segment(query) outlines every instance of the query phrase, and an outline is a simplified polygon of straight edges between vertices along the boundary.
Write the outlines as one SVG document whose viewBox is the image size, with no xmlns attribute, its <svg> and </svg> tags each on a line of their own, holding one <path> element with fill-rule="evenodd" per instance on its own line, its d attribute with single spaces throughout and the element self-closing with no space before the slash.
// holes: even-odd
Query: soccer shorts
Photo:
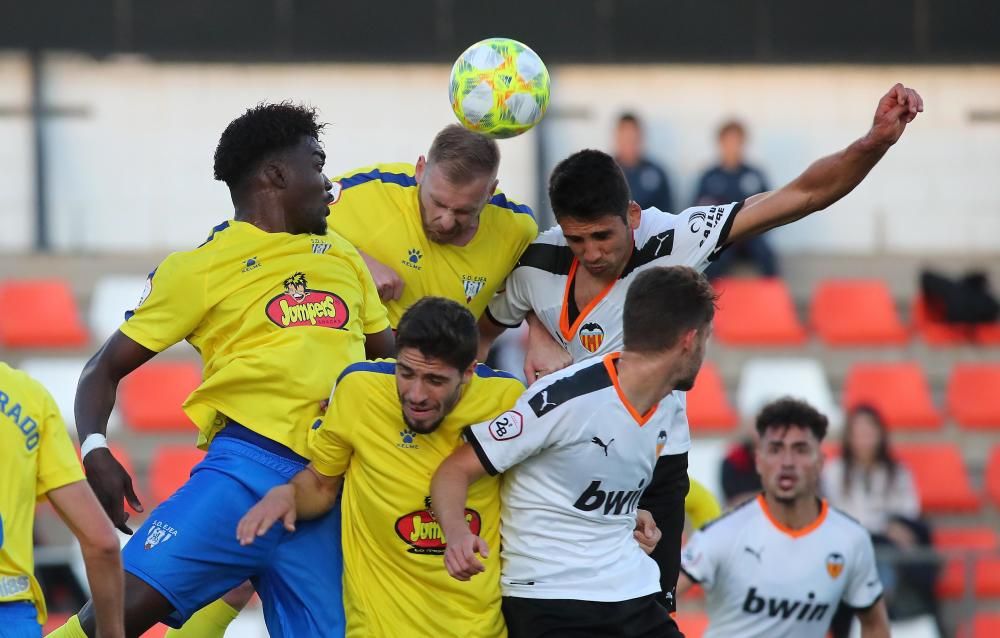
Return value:
<svg viewBox="0 0 1000 638">
<path fill-rule="evenodd" d="M 13 602 L 0 602 L 0 636 L 7 638 L 42 638 L 42 628 L 37 619 L 37 609 L 31 601 L 15 601 Z"/>
<path fill-rule="evenodd" d="M 295 532 L 287 532 L 280 521 L 248 547 L 241 546 L 236 537 L 237 521 L 274 486 L 286 483 L 307 465 L 307 461 L 292 451 L 233 422 L 215 436 L 204 459 L 193 469 L 189 480 L 165 502 L 156 507 L 123 549 L 123 569 L 149 584 L 168 600 L 176 611 L 161 622 L 179 628 L 193 613 L 249 578 L 261 597 L 267 630 L 273 638 L 316 636 L 333 637 L 344 636 L 340 504 L 320 519 L 297 522 Z"/>
<path fill-rule="evenodd" d="M 601 602 L 564 599 L 537 599 L 517 597 L 502 597 L 502 611 L 507 625 L 509 638 L 607 638 L 611 637 L 632 638 L 684 638 L 682 634 L 668 612 L 657 600 L 656 594 L 619 602 Z"/>
</svg>

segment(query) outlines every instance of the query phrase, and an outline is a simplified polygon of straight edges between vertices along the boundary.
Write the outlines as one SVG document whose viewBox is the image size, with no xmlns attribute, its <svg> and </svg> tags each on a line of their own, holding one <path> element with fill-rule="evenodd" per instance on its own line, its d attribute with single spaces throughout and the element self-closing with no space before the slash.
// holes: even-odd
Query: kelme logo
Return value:
<svg viewBox="0 0 1000 638">
<path fill-rule="evenodd" d="M 266 307 L 266 314 L 273 323 L 282 328 L 301 326 L 316 326 L 341 329 L 348 323 L 349 311 L 342 298 L 332 292 L 309 289 L 305 274 L 298 272 L 283 281 L 285 291 L 270 300 Z"/>
</svg>

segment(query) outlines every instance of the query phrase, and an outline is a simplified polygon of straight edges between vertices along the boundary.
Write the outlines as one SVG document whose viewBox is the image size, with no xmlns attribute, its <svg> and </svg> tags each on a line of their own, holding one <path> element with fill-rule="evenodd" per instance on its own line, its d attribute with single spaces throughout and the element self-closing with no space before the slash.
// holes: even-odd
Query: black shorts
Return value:
<svg viewBox="0 0 1000 638">
<path fill-rule="evenodd" d="M 542 599 L 503 597 L 502 608 L 510 638 L 605 638 L 610 637 L 633 638 L 684 638 L 682 634 L 664 606 L 657 602 L 657 594 L 618 602 L 599 602 L 568 599 Z"/>
</svg>

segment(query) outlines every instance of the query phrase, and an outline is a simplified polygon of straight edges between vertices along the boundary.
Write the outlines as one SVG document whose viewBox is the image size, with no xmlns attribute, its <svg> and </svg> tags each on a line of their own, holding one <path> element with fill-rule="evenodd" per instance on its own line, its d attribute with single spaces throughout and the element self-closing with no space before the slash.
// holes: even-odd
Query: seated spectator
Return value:
<svg viewBox="0 0 1000 638">
<path fill-rule="evenodd" d="M 721 126 L 718 133 L 719 164 L 708 169 L 699 180 L 694 205 L 727 204 L 736 201 L 742 201 L 753 195 L 769 190 L 768 183 L 762 171 L 745 163 L 744 152 L 747 135 L 744 127 L 739 121 L 731 120 Z M 779 274 L 777 259 L 765 235 L 758 235 L 735 244 L 725 251 L 720 256 L 706 271 L 707 276 L 714 278 L 728 275 L 737 261 L 749 262 L 762 276 L 773 277 Z"/>
<path fill-rule="evenodd" d="M 616 129 L 614 155 L 626 178 L 632 197 L 643 209 L 655 207 L 664 212 L 673 212 L 673 203 L 669 181 L 665 172 L 660 166 L 644 155 L 643 131 L 640 121 L 634 114 L 626 113 L 620 116 Z"/>
<path fill-rule="evenodd" d="M 727 510 L 732 508 L 756 496 L 762 489 L 760 477 L 756 470 L 755 455 L 755 440 L 751 437 L 747 437 L 732 447 L 727 453 L 721 465 L 721 484 Z"/>
<path fill-rule="evenodd" d="M 910 471 L 893 459 L 884 422 L 876 410 L 868 406 L 859 406 L 850 412 L 844 431 L 841 456 L 827 463 L 822 473 L 822 490 L 829 503 L 855 518 L 873 534 L 885 534 L 890 518 L 895 514 L 915 521 L 920 515 L 919 499 Z"/>
</svg>

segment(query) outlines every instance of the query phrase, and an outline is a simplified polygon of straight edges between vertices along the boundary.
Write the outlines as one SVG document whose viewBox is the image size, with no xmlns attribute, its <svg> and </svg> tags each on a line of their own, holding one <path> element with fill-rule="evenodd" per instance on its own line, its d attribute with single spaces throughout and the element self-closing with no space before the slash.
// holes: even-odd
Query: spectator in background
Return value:
<svg viewBox="0 0 1000 638">
<path fill-rule="evenodd" d="M 876 410 L 869 406 L 859 406 L 850 411 L 844 432 L 841 457 L 827 462 L 822 475 L 823 492 L 831 504 L 855 518 L 873 534 L 884 534 L 893 515 L 915 520 L 921 515 L 918 495 L 910 472 L 893 458 L 884 422 Z"/>
<path fill-rule="evenodd" d="M 669 181 L 663 169 L 644 155 L 644 144 L 642 126 L 637 116 L 631 113 L 624 113 L 619 117 L 615 134 L 615 146 L 614 155 L 626 178 L 633 199 L 643 209 L 654 207 L 666 212 L 673 212 L 673 201 Z"/>
<path fill-rule="evenodd" d="M 727 204 L 736 201 L 741 202 L 751 196 L 769 190 L 766 178 L 760 170 L 745 163 L 744 152 L 747 134 L 744 127 L 739 121 L 729 120 L 720 127 L 718 134 L 719 164 L 707 170 L 699 180 L 694 205 Z M 736 261 L 749 261 L 763 277 L 773 277 L 779 274 L 776 256 L 764 235 L 757 235 L 735 244 L 722 254 L 705 272 L 711 278 L 721 277 L 729 272 Z"/>
<path fill-rule="evenodd" d="M 762 491 L 762 483 L 755 464 L 755 437 L 751 434 L 732 446 L 727 452 L 721 466 L 721 482 L 726 510 L 731 509 L 754 497 Z"/>
</svg>

